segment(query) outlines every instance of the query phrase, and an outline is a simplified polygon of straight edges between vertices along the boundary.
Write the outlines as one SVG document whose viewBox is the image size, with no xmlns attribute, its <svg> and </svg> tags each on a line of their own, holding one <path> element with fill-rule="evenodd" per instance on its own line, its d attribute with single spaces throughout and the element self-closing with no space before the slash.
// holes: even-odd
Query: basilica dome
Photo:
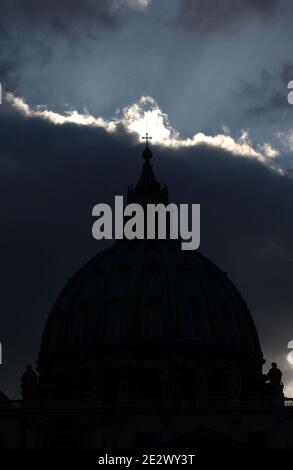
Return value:
<svg viewBox="0 0 293 470">
<path fill-rule="evenodd" d="M 242 297 L 225 273 L 199 252 L 182 251 L 179 243 L 172 241 L 131 241 L 123 240 L 97 255 L 70 279 L 57 301 L 49 317 L 42 340 L 41 355 L 47 355 L 84 348 L 93 348 L 116 344 L 154 342 L 189 343 L 194 346 L 234 351 L 256 357 L 261 354 L 258 336 L 250 313 Z"/>
<path fill-rule="evenodd" d="M 168 388 L 182 391 L 188 381 L 192 383 L 196 368 L 200 377 L 203 363 L 210 377 L 212 391 L 225 389 L 225 368 L 239 366 L 247 378 L 247 391 L 256 377 L 261 378 L 263 358 L 256 329 L 248 308 L 240 293 L 225 273 L 199 251 L 183 251 L 178 240 L 123 240 L 115 241 L 112 246 L 96 255 L 69 280 L 53 307 L 44 330 L 39 357 L 40 392 L 49 395 L 59 387 L 64 391 L 73 383 L 69 391 L 83 389 L 84 395 L 97 388 L 101 377 L 106 377 L 108 396 L 115 387 L 113 380 L 123 372 L 130 388 L 135 389 L 140 382 L 140 396 L 151 383 L 159 383 L 157 374 L 166 376 L 166 369 L 173 382 L 179 376 L 178 383 Z M 157 182 L 150 161 L 153 154 L 147 145 L 143 155 L 145 161 L 141 176 L 137 184 L 128 188 L 128 202 L 144 205 L 151 203 L 168 204 L 168 187 Z M 121 377 L 120 388 L 125 381 Z"/>
</svg>

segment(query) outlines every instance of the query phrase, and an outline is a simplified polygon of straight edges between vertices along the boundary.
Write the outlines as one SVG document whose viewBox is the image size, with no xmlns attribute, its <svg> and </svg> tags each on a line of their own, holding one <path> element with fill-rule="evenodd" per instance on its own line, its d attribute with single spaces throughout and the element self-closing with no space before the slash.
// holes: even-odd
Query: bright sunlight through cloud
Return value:
<svg viewBox="0 0 293 470">
<path fill-rule="evenodd" d="M 270 143 L 254 144 L 251 142 L 248 130 L 243 130 L 240 137 L 237 139 L 231 136 L 228 129 L 225 127 L 223 133 L 211 136 L 200 132 L 195 134 L 189 138 L 182 138 L 178 132 L 171 126 L 167 114 L 163 113 L 158 104 L 152 97 L 146 96 L 142 96 L 137 103 L 127 106 L 116 112 L 116 116 L 109 120 L 99 117 L 94 117 L 87 112 L 81 113 L 75 110 L 67 111 L 63 114 L 48 110 L 45 106 L 30 107 L 22 98 L 16 96 L 8 92 L 7 97 L 8 102 L 21 113 L 30 117 L 34 117 L 47 120 L 56 125 L 62 125 L 68 123 L 79 125 L 101 127 L 110 132 L 115 132 L 117 128 L 123 126 L 127 132 L 137 134 L 138 139 L 147 132 L 152 136 L 152 143 L 167 147 L 179 148 L 182 147 L 193 147 L 199 145 L 205 145 L 225 150 L 234 155 L 253 158 L 267 164 L 279 172 L 282 172 L 273 161 L 279 154 L 278 150 L 273 147 Z"/>
</svg>

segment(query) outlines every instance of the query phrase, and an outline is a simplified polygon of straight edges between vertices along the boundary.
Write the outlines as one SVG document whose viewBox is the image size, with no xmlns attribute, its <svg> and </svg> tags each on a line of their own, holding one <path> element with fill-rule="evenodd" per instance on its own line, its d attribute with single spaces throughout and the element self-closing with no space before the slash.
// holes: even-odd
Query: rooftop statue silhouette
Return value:
<svg viewBox="0 0 293 470">
<path fill-rule="evenodd" d="M 282 373 L 280 369 L 277 366 L 276 362 L 271 362 L 271 367 L 269 371 L 266 376 L 267 381 L 269 385 L 269 390 L 272 394 L 277 395 L 282 393 L 283 392 Z"/>
<path fill-rule="evenodd" d="M 36 373 L 33 369 L 31 365 L 26 365 L 26 369 L 21 378 L 21 389 L 24 402 L 25 401 L 34 400 L 37 396 L 38 377 Z"/>
</svg>

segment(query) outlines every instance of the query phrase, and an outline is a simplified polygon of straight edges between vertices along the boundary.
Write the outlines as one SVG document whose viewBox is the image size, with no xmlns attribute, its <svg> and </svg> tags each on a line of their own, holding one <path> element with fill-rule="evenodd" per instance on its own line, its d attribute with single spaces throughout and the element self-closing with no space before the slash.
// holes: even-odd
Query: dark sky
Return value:
<svg viewBox="0 0 293 470">
<path fill-rule="evenodd" d="M 51 305 L 69 276 L 105 245 L 91 238 L 92 208 L 98 202 L 113 202 L 114 194 L 125 194 L 128 184 L 136 181 L 142 168 L 140 136 L 147 130 L 153 135 L 155 171 L 159 179 L 168 184 L 171 197 L 175 202 L 200 203 L 202 216 L 201 250 L 226 272 L 243 294 L 253 314 L 267 361 L 276 359 L 284 371 L 288 389 L 293 394 L 292 369 L 286 360 L 287 344 L 293 337 L 293 260 L 292 245 L 293 181 L 291 168 L 293 164 L 293 107 L 287 103 L 287 84 L 293 77 L 292 37 L 293 33 L 290 2 L 285 0 L 193 0 L 107 0 L 96 2 L 85 0 L 38 1 L 2 0 L 0 24 L 0 80 L 5 91 L 0 109 L 1 299 L 0 338 L 3 344 L 4 365 L 0 367 L 0 388 L 15 397 L 18 393 L 20 374 L 26 363 L 36 360 L 42 329 Z"/>
</svg>

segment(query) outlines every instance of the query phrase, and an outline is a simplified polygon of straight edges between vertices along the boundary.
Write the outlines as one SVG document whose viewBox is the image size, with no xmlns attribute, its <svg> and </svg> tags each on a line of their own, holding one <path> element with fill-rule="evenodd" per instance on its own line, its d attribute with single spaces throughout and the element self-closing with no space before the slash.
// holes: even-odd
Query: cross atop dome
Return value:
<svg viewBox="0 0 293 470">
<path fill-rule="evenodd" d="M 147 133 L 141 138 L 146 141 L 146 146 L 143 152 L 143 158 L 146 160 L 150 160 L 152 157 L 152 153 L 150 149 L 149 148 L 149 141 L 153 138 Z"/>
<path fill-rule="evenodd" d="M 148 136 L 150 135 L 146 132 L 145 136 L 142 137 L 142 139 L 146 141 L 146 147 L 148 147 L 148 144 L 149 140 L 153 139 L 152 138 L 152 136 Z"/>
</svg>

